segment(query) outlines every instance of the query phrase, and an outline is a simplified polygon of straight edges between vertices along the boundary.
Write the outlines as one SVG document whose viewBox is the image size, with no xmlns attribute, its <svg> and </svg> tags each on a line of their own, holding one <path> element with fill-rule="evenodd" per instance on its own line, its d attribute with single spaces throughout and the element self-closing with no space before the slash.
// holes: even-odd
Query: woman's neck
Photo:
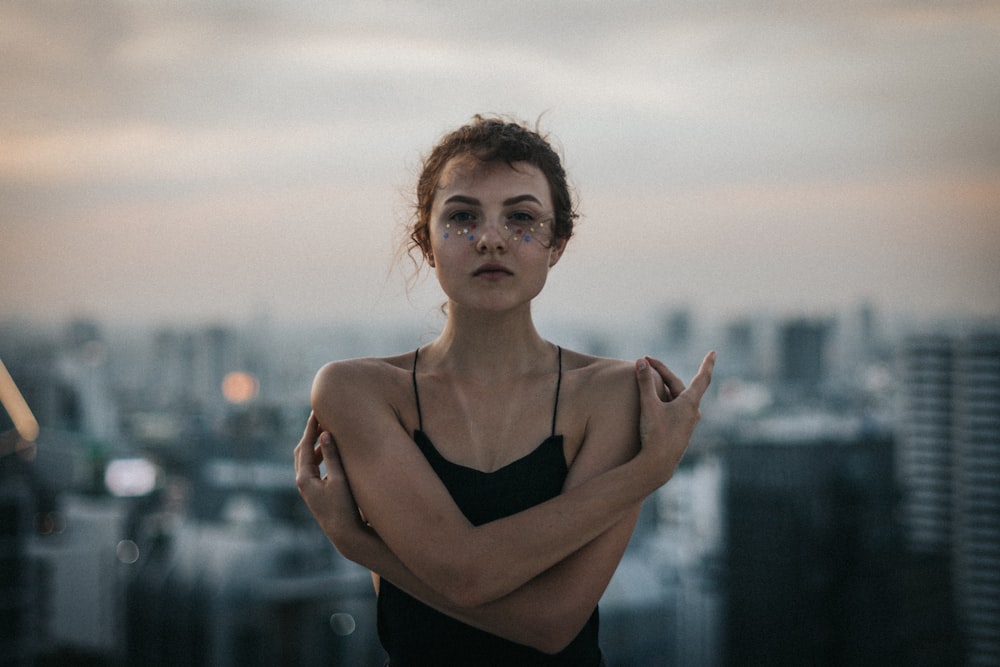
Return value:
<svg viewBox="0 0 1000 667">
<path fill-rule="evenodd" d="M 552 354 L 553 345 L 543 339 L 535 328 L 529 309 L 500 313 L 466 312 L 451 304 L 444 329 L 421 356 L 421 366 L 427 356 L 428 367 L 436 367 L 441 370 L 467 376 L 472 379 L 479 377 L 495 380 L 503 377 L 518 376 L 544 367 L 547 357 Z"/>
</svg>

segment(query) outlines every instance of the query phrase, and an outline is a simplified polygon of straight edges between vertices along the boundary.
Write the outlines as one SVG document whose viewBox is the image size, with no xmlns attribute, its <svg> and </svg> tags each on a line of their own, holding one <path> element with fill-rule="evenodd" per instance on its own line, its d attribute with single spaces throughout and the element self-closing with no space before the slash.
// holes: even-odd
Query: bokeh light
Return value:
<svg viewBox="0 0 1000 667">
<path fill-rule="evenodd" d="M 258 395 L 259 389 L 259 382 L 255 376 L 249 372 L 237 371 L 226 374 L 222 382 L 222 392 L 227 401 L 238 404 L 247 402 L 253 399 Z"/>
<path fill-rule="evenodd" d="M 107 466 L 104 477 L 105 484 L 109 492 L 118 497 L 134 497 L 146 495 L 155 489 L 159 476 L 159 468 L 149 460 L 138 458 L 112 460 Z"/>
<path fill-rule="evenodd" d="M 332 631 L 339 636 L 347 636 L 353 633 L 356 628 L 356 622 L 354 618 L 351 614 L 342 612 L 331 614 L 330 621 L 330 626 Z"/>
<path fill-rule="evenodd" d="M 139 559 L 139 549 L 135 542 L 131 540 L 121 540 L 116 547 L 116 554 L 119 561 L 125 564 L 133 564 Z"/>
<path fill-rule="evenodd" d="M 66 521 L 65 517 L 61 512 L 54 511 L 36 513 L 35 520 L 35 524 L 36 532 L 41 535 L 50 535 L 62 533 L 66 527 Z"/>
</svg>

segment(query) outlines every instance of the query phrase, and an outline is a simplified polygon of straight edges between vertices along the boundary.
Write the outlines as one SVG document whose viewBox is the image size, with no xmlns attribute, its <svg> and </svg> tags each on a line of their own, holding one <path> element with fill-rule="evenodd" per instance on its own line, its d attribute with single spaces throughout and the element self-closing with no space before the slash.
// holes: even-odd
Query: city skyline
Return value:
<svg viewBox="0 0 1000 667">
<path fill-rule="evenodd" d="M 0 315 L 52 321 L 80 316 L 122 322 L 247 320 L 259 314 L 288 323 L 426 317 L 443 299 L 428 276 L 407 294 L 408 259 L 393 264 L 419 159 L 440 134 L 480 112 L 508 113 L 541 124 L 562 148 L 583 215 L 578 233 L 538 303 L 537 312 L 553 318 L 629 321 L 680 306 L 725 318 L 767 311 L 825 313 L 869 301 L 880 311 L 937 317 L 1000 316 L 1000 135 L 997 131 L 1000 8 L 981 2 L 825 5 L 805 2 L 789 6 L 634 2 L 623 9 L 596 3 L 484 6 L 445 2 L 252 7 L 220 0 L 149 5 L 111 1 L 96 8 L 50 2 L 5 4 L 0 10 L 5 98 L 0 104 L 0 273 Z"/>
</svg>

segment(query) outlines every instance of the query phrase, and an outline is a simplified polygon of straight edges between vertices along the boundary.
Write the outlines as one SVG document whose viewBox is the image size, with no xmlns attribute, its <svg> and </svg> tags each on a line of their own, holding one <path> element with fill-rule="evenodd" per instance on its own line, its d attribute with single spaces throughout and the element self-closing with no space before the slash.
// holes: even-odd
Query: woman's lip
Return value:
<svg viewBox="0 0 1000 667">
<path fill-rule="evenodd" d="M 507 268 L 501 265 L 485 265 L 478 268 L 474 273 L 475 276 L 486 274 L 497 274 L 512 275 L 512 272 Z"/>
</svg>

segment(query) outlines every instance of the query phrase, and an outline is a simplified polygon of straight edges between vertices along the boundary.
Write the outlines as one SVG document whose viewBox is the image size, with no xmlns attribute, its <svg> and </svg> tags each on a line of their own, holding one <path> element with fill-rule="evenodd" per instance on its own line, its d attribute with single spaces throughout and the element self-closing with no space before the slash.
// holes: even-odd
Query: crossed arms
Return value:
<svg viewBox="0 0 1000 667">
<path fill-rule="evenodd" d="M 367 567 L 421 601 L 468 624 L 546 652 L 559 652 L 579 631 L 603 593 L 626 547 L 643 499 L 670 478 L 684 452 L 700 416 L 699 403 L 710 381 L 715 354 L 709 354 L 688 388 L 657 360 L 639 360 L 633 372 L 614 371 L 608 381 L 617 387 L 623 402 L 606 402 L 618 407 L 589 421 L 579 452 L 572 462 L 562 495 L 514 515 L 476 527 L 468 522 L 416 447 L 387 400 L 358 400 L 358 396 L 378 397 L 382 392 L 378 368 L 365 359 L 328 365 L 318 373 L 313 392 L 313 413 L 295 453 L 298 489 L 326 535 L 344 556 Z M 325 462 L 327 475 L 320 477 L 319 462 Z"/>
</svg>

